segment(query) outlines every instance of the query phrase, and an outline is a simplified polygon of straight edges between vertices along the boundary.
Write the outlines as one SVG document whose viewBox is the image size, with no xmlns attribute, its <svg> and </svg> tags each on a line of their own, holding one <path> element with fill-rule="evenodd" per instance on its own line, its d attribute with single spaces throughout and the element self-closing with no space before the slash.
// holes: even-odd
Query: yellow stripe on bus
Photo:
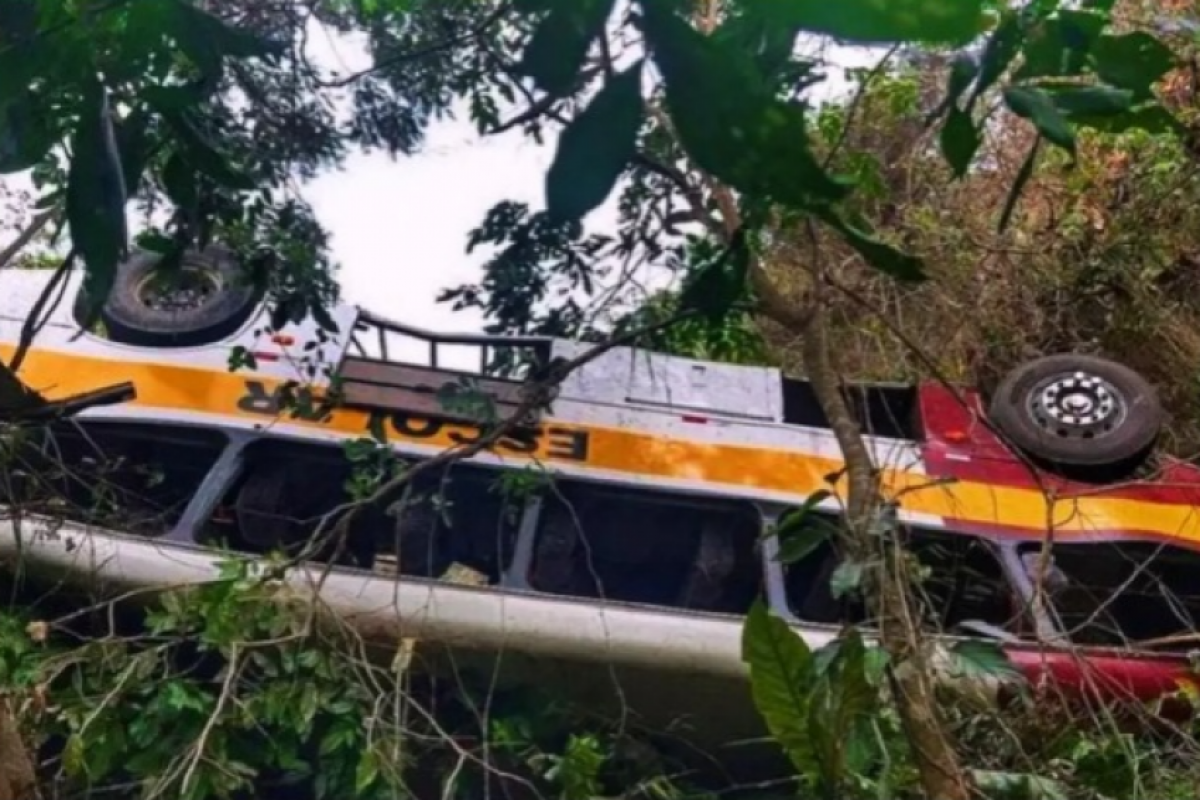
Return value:
<svg viewBox="0 0 1200 800">
<path fill-rule="evenodd" d="M 506 458 L 572 462 L 590 468 L 625 473 L 638 478 L 658 478 L 740 486 L 797 495 L 797 500 L 827 486 L 824 478 L 842 468 L 842 461 L 795 451 L 677 439 L 633 430 L 546 420 L 536 441 L 499 448 Z M 1056 537 L 1086 536 L 1090 532 L 1136 531 L 1200 545 L 1200 517 L 1193 506 L 1120 498 L 1085 497 L 1051 503 L 1037 490 L 962 480 L 934 485 L 931 477 L 886 468 L 882 478 L 889 493 L 902 491 L 901 505 L 911 512 L 982 524 L 1046 531 L 1052 511 Z M 254 381 L 268 394 L 283 382 L 258 376 L 161 363 L 119 362 L 49 350 L 32 350 L 19 373 L 25 382 L 49 398 L 59 398 L 124 381 L 132 381 L 138 390 L 134 406 L 189 413 L 214 414 L 269 422 L 279 417 L 257 415 L 238 406 L 247 396 L 247 381 Z M 370 415 L 362 410 L 339 408 L 321 422 L 285 418 L 286 423 L 334 432 L 353 437 L 369 435 Z M 391 427 L 388 439 L 443 447 L 455 444 L 471 433 L 471 426 L 438 423 L 437 430 L 417 437 Z M 0 344 L 0 355 L 11 355 L 12 346 Z"/>
</svg>

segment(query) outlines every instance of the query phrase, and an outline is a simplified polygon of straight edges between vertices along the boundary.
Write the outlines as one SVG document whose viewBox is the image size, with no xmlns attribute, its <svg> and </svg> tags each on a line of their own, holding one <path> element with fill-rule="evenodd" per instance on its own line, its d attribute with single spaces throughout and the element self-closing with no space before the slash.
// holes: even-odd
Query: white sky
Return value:
<svg viewBox="0 0 1200 800">
<path fill-rule="evenodd" d="M 303 193 L 330 234 L 344 300 L 406 323 L 439 331 L 479 331 L 484 321 L 475 310 L 453 311 L 450 304 L 437 304 L 434 299 L 443 289 L 479 279 L 489 253 L 483 249 L 466 254 L 467 236 L 495 203 L 507 199 L 526 202 L 535 210 L 543 206 L 544 176 L 552 158 L 555 138 L 548 134 L 540 146 L 513 131 L 498 136 L 480 137 L 464 114 L 461 120 L 436 123 L 428 132 L 425 146 L 419 154 L 394 160 L 384 155 L 353 155 L 343 167 L 304 185 Z M 369 63 L 364 49 L 354 40 L 333 41 L 320 34 L 309 39 L 315 58 L 341 72 L 363 68 Z M 614 229 L 616 193 L 586 221 L 589 232 Z M 846 66 L 871 63 L 871 53 L 858 49 L 837 59 Z M 5 176 L 7 185 L 28 188 L 26 176 Z M 846 84 L 833 73 L 829 89 Z"/>
<path fill-rule="evenodd" d="M 544 206 L 544 176 L 552 160 L 556 137 L 547 133 L 541 146 L 512 130 L 498 136 L 480 137 L 464 114 L 463 120 L 439 123 L 429 130 L 427 146 L 418 155 L 395 161 L 380 155 L 353 157 L 341 171 L 320 177 L 306 186 L 305 195 L 332 236 L 332 249 L 341 266 L 340 277 L 344 300 L 407 323 L 439 331 L 479 331 L 484 321 L 474 309 L 454 312 L 451 305 L 434 302 L 441 289 L 480 279 L 482 266 L 490 254 L 484 248 L 466 255 L 467 236 L 495 203 L 507 199 L 526 202 L 536 211 Z M 326 35 L 309 37 L 313 57 L 342 73 L 366 68 L 370 62 L 365 50 L 353 39 L 330 40 Z M 616 229 L 616 192 L 585 221 L 589 232 L 606 232 Z M 850 68 L 873 64 L 880 51 L 873 48 L 836 48 L 836 62 Z M 848 84 L 833 70 L 822 94 L 837 92 Z"/>
</svg>

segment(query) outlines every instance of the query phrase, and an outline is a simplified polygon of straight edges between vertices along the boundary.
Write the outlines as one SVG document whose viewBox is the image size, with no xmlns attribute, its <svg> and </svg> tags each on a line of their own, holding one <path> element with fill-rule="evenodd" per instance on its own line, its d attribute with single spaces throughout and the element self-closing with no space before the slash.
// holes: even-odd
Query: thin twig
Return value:
<svg viewBox="0 0 1200 800">
<path fill-rule="evenodd" d="M 58 212 L 57 206 L 43 211 L 35 216 L 30 222 L 7 247 L 0 251 L 0 268 L 6 268 L 20 253 L 54 218 Z"/>
</svg>

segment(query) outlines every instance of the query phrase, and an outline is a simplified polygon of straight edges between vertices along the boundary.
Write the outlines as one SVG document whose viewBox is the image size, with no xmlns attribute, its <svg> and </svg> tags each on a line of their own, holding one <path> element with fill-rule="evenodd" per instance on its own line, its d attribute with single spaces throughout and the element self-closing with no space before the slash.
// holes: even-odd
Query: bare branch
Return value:
<svg viewBox="0 0 1200 800">
<path fill-rule="evenodd" d="M 10 263 L 55 217 L 59 212 L 57 206 L 43 211 L 35 216 L 25 228 L 18 235 L 14 241 L 0 252 L 0 268 L 8 267 Z"/>
</svg>

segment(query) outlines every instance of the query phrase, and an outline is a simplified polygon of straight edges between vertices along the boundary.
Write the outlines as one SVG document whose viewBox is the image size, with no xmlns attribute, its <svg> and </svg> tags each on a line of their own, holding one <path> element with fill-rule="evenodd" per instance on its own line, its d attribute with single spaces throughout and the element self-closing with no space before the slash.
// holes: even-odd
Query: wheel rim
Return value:
<svg viewBox="0 0 1200 800">
<path fill-rule="evenodd" d="M 1060 438 L 1075 439 L 1091 439 L 1106 435 L 1121 425 L 1129 415 L 1128 406 L 1120 391 L 1110 382 L 1098 375 L 1080 371 L 1043 380 L 1034 386 L 1027 397 L 1027 412 L 1038 427 Z"/>
<path fill-rule="evenodd" d="M 136 296 L 139 302 L 151 309 L 170 312 L 191 311 L 210 303 L 219 293 L 223 287 L 220 276 L 212 271 L 200 268 L 185 266 L 177 272 L 170 274 L 150 273 L 140 281 L 136 289 Z"/>
</svg>

